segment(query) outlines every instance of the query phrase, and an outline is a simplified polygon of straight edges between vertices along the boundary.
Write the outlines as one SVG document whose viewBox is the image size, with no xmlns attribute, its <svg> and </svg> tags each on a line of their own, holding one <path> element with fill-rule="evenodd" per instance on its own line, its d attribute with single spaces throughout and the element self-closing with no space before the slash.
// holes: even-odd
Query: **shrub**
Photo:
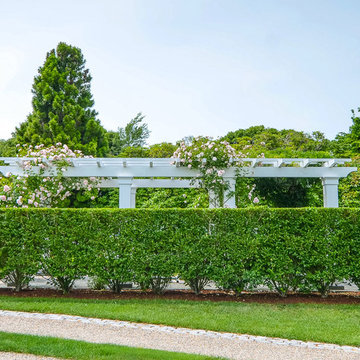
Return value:
<svg viewBox="0 0 360 360">
<path fill-rule="evenodd" d="M 260 244 L 257 256 L 256 267 L 265 283 L 270 289 L 275 289 L 281 297 L 286 297 L 290 290 L 296 291 L 301 285 L 304 277 L 299 250 L 302 246 L 303 235 L 302 230 L 304 218 L 303 212 L 288 208 L 286 212 L 281 209 L 275 212 L 271 211 L 261 212 L 261 216 L 253 226 L 254 234 Z"/>
<path fill-rule="evenodd" d="M 40 268 L 41 250 L 41 245 L 43 239 L 39 233 L 39 229 L 46 228 L 47 225 L 39 214 L 28 212 L 4 211 L 0 213 L 1 232 L 0 230 L 0 278 L 3 278 L 9 286 L 14 286 L 16 291 L 19 291 L 28 285 Z"/>
<path fill-rule="evenodd" d="M 305 285 L 311 290 L 317 290 L 323 298 L 328 295 L 331 285 L 338 281 L 352 278 L 350 273 L 349 262 L 353 263 L 354 259 L 359 265 L 359 258 L 354 252 L 353 256 L 349 256 L 353 244 L 355 249 L 360 239 L 358 235 L 358 226 L 354 220 L 353 216 L 349 217 L 349 213 L 356 216 L 358 222 L 358 212 L 347 212 L 349 210 L 327 209 L 327 211 L 312 211 L 311 213 L 316 215 L 314 218 L 314 223 L 307 223 L 306 230 L 303 235 L 303 247 L 299 251 L 300 256 L 302 261 L 305 275 Z"/>
<path fill-rule="evenodd" d="M 358 209 L 278 209 L 254 208 L 249 209 L 161 209 L 157 210 L 133 209 L 0 209 L 0 278 L 13 283 L 18 292 L 40 271 L 49 276 L 49 280 L 65 293 L 70 291 L 75 280 L 88 275 L 96 278 L 116 292 L 120 292 L 126 282 L 137 282 L 144 290 L 149 289 L 158 294 L 162 293 L 173 276 L 178 274 L 198 295 L 211 280 L 220 288 L 238 293 L 264 283 L 284 297 L 290 291 L 306 292 L 316 290 L 326 297 L 333 282 L 345 279 L 360 285 L 360 226 Z"/>
<path fill-rule="evenodd" d="M 177 232 L 179 248 L 178 256 L 179 260 L 179 277 L 184 280 L 187 285 L 193 290 L 198 296 L 208 283 L 213 280 L 215 255 L 217 250 L 217 245 L 218 239 L 215 234 L 215 212 L 209 212 L 205 210 L 199 210 L 188 216 L 184 212 L 181 221 L 181 226 L 183 230 Z"/>
<path fill-rule="evenodd" d="M 253 229 L 250 223 L 256 219 L 252 219 L 256 213 L 248 212 L 246 217 L 239 217 L 237 212 L 231 212 L 222 217 L 217 217 L 216 232 L 217 239 L 213 273 L 214 271 L 213 279 L 218 287 L 227 291 L 234 291 L 237 296 L 244 290 L 251 290 L 263 281 L 257 266 L 257 257 L 259 253 L 259 242 Z"/>
<path fill-rule="evenodd" d="M 120 213 L 116 211 L 110 213 L 114 221 L 108 221 L 108 212 L 97 211 L 93 216 L 93 225 L 96 229 L 90 242 L 94 255 L 92 259 L 93 262 L 89 268 L 89 273 L 96 278 L 98 283 L 102 283 L 116 293 L 120 293 L 126 283 L 133 281 L 132 258 L 132 254 L 134 245 L 132 242 L 131 231 L 132 227 L 130 224 L 132 219 L 124 213 Z"/>
<path fill-rule="evenodd" d="M 41 262 L 43 274 L 49 277 L 49 282 L 56 286 L 65 294 L 71 290 L 74 284 L 75 280 L 80 279 L 89 273 L 89 269 L 91 260 L 94 256 L 94 250 L 90 245 L 90 238 L 96 231 L 96 227 L 93 227 L 86 211 L 69 210 L 67 211 L 54 210 L 44 213 L 48 223 L 48 231 L 43 241 L 43 254 Z"/>
<path fill-rule="evenodd" d="M 134 245 L 132 253 L 132 259 L 134 274 L 134 281 L 139 284 L 143 290 L 150 289 L 157 294 L 163 293 L 177 269 L 177 259 L 176 254 L 177 248 L 176 239 L 174 235 L 178 224 L 174 221 L 178 220 L 176 216 L 177 211 L 145 211 L 136 212 L 132 214 L 133 220 L 130 237 L 134 240 Z"/>
</svg>

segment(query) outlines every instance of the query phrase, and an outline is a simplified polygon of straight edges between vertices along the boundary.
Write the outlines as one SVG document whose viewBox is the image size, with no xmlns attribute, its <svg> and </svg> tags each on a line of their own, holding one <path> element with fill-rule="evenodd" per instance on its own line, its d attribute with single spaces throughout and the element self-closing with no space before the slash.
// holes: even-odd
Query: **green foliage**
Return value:
<svg viewBox="0 0 360 360">
<path fill-rule="evenodd" d="M 359 190 L 360 180 L 360 170 L 350 173 L 346 178 L 340 179 L 339 186 L 339 202 L 340 206 L 349 207 L 360 207 L 360 194 Z M 350 164 L 349 162 L 348 165 L 349 166 L 357 167 L 359 169 L 360 169 L 360 155 L 354 155 Z"/>
<path fill-rule="evenodd" d="M 360 227 L 356 226 L 357 218 L 354 213 L 348 213 L 347 217 L 352 224 L 352 226 L 347 226 L 344 230 L 346 231 L 343 236 L 350 240 L 346 243 L 346 247 L 343 251 L 347 251 L 346 264 L 344 267 L 348 272 L 344 274 L 344 278 L 349 279 L 353 283 L 360 289 L 360 243 L 358 240 L 360 237 Z"/>
<path fill-rule="evenodd" d="M 360 108 L 358 108 L 356 113 L 355 110 L 352 110 L 352 119 L 353 123 L 349 130 L 350 130 L 350 135 L 349 133 L 351 144 L 351 149 L 353 153 L 359 153 L 360 151 Z"/>
<path fill-rule="evenodd" d="M 125 283 L 133 281 L 132 260 L 132 246 L 133 248 L 132 237 L 134 235 L 128 232 L 133 227 L 127 223 L 133 221 L 120 212 L 113 212 L 112 215 L 115 221 L 107 222 L 108 212 L 100 212 L 97 217 L 93 217 L 93 227 L 96 229 L 91 239 L 90 245 L 93 251 L 92 265 L 89 269 L 90 274 L 95 277 L 96 281 L 100 284 L 104 284 L 116 293 L 120 293 Z"/>
<path fill-rule="evenodd" d="M 259 240 L 253 236 L 253 227 L 246 227 L 246 223 L 238 220 L 239 214 L 236 212 L 227 212 L 227 216 L 214 218 L 214 224 L 213 235 L 217 237 L 216 244 L 216 248 L 214 254 L 214 259 L 213 279 L 219 288 L 229 291 L 234 291 L 237 296 L 244 290 L 251 290 L 262 281 L 256 261 L 258 257 Z M 251 220 L 251 213 L 249 212 L 247 218 Z"/>
<path fill-rule="evenodd" d="M 80 211 L 65 211 L 58 217 L 56 212 L 49 213 L 50 216 L 46 216 L 47 222 L 47 227 L 40 230 L 44 239 L 42 242 L 43 250 L 43 255 L 41 263 L 44 275 L 48 276 L 51 283 L 60 289 L 65 294 L 71 290 L 75 281 L 88 274 L 89 263 L 88 259 L 94 258 L 94 249 L 90 245 L 90 241 L 96 232 L 96 227 L 93 222 L 87 223 L 86 214 Z M 88 231 L 84 233 L 84 228 L 85 222 Z M 69 232 L 69 226 L 72 226 Z"/>
<path fill-rule="evenodd" d="M 137 190 L 136 201 L 136 207 L 139 208 L 207 208 L 209 204 L 208 195 L 203 189 L 193 189 L 189 188 L 181 189 L 173 188 L 175 189 L 159 189 L 145 188 L 141 188 Z"/>
<path fill-rule="evenodd" d="M 214 140 L 209 137 L 199 137 L 185 140 L 180 142 L 179 146 L 174 153 L 172 157 L 174 158 L 173 165 L 177 161 L 180 166 L 184 166 L 190 169 L 197 169 L 199 173 L 196 178 L 191 180 L 192 183 L 197 182 L 201 188 L 212 194 L 209 199 L 210 202 L 213 207 L 226 207 L 226 203 L 234 194 L 230 182 L 226 177 L 226 170 L 230 168 L 237 168 L 236 175 L 241 176 L 240 168 L 245 164 L 240 160 L 243 156 L 242 152 L 237 151 L 226 141 Z"/>
<path fill-rule="evenodd" d="M 323 225 L 316 230 L 305 224 L 307 232 L 304 236 L 304 240 L 301 247 L 300 256 L 301 271 L 304 278 L 304 285 L 310 290 L 316 289 L 323 297 L 327 296 L 330 290 L 330 286 L 340 279 L 347 277 L 348 273 L 347 265 L 349 250 L 349 243 L 352 238 L 350 235 L 348 227 L 352 230 L 354 229 L 354 218 L 345 211 L 342 218 L 333 216 L 333 212 L 331 210 L 322 214 Z M 348 241 L 342 241 L 339 239 L 348 239 Z"/>
<path fill-rule="evenodd" d="M 91 202 L 83 203 L 82 206 L 74 206 L 78 208 L 80 207 L 84 208 L 88 207 L 93 208 L 118 208 L 119 206 L 119 189 L 117 188 L 100 188 L 99 193 L 99 194 L 95 199 L 95 200 Z"/>
<path fill-rule="evenodd" d="M 150 135 L 150 132 L 147 124 L 142 122 L 145 116 L 139 113 L 123 128 L 119 128 L 117 132 L 109 132 L 107 135 L 109 143 L 110 153 L 111 156 L 119 156 L 124 148 L 131 147 L 140 148 L 144 146 L 146 142 Z"/>
<path fill-rule="evenodd" d="M 315 221 L 312 225 L 309 218 L 306 223 L 307 218 L 306 213 L 290 211 L 269 212 L 262 214 L 261 223 L 269 223 L 269 229 L 259 228 L 254 228 L 255 235 L 261 245 L 257 255 L 261 260 L 258 264 L 260 265 L 258 269 L 265 283 L 270 289 L 274 289 L 278 292 L 280 296 L 285 297 L 290 289 L 295 291 L 300 287 L 304 273 L 301 266 L 302 258 L 299 252 L 302 248 L 303 235 L 302 230 L 304 226 L 304 219 L 306 225 L 310 225 L 310 229 L 315 229 L 319 224 Z M 299 216 L 294 215 L 299 214 Z"/>
<path fill-rule="evenodd" d="M 228 141 L 235 146 L 236 143 L 241 150 L 246 150 L 249 157 L 258 155 L 260 153 L 264 153 L 266 157 L 299 157 L 295 155 L 303 153 L 314 153 L 316 157 L 324 157 L 322 156 L 316 156 L 316 153 L 323 155 L 331 150 L 331 144 L 330 140 L 326 139 L 323 133 L 316 131 L 311 134 L 306 133 L 289 129 L 278 130 L 273 128 L 267 128 L 262 125 L 258 126 L 253 126 L 247 129 L 241 129 L 230 132 L 222 138 L 227 141 Z M 307 155 L 308 156 L 300 155 L 300 157 L 314 157 Z"/>
<path fill-rule="evenodd" d="M 261 125 L 235 131 L 229 133 L 222 138 L 229 141 L 233 147 L 245 153 L 247 157 L 256 157 L 261 153 L 267 158 L 323 158 L 334 157 L 332 152 L 334 146 L 330 140 L 326 139 L 323 133 L 316 131 L 310 134 L 289 129 L 278 130 L 273 128 L 267 128 Z M 258 178 L 251 180 L 238 180 L 239 183 L 245 183 L 251 188 L 254 184 L 256 187 L 255 193 L 260 199 L 260 204 L 272 207 L 289 207 L 322 206 L 322 189 L 317 179 L 265 178 Z M 236 196 L 238 205 L 244 207 L 251 206 L 247 200 L 247 193 L 243 192 L 244 188 L 238 188 Z"/>
<path fill-rule="evenodd" d="M 177 147 L 177 146 L 170 143 L 163 142 L 158 144 L 151 145 L 150 147 L 138 146 L 125 146 L 121 147 L 121 151 L 117 152 L 116 156 L 120 157 L 129 158 L 131 157 L 136 158 L 170 158 L 173 154 Z M 112 136 L 117 133 L 112 132 L 108 132 L 109 137 L 113 137 Z M 115 154 L 111 152 L 110 155 L 115 155 Z M 111 141 L 109 140 L 111 145 Z"/>
<path fill-rule="evenodd" d="M 18 213 L 15 220 L 13 216 L 10 212 L 0 212 L 0 222 L 5 226 L 1 226 L 0 239 L 1 248 L 0 251 L 0 278 L 3 278 L 10 285 L 15 287 L 16 292 L 27 286 L 30 281 L 40 268 L 41 254 L 41 246 L 42 238 L 40 237 L 37 229 L 46 227 L 46 219 L 38 216 L 38 214 L 29 212 Z"/>
<path fill-rule="evenodd" d="M 193 216 L 183 218 L 182 222 L 188 231 L 178 233 L 180 246 L 179 259 L 179 270 L 180 276 L 185 282 L 193 290 L 196 295 L 200 294 L 204 288 L 214 277 L 214 262 L 217 246 L 218 236 L 213 236 L 214 226 L 214 220 L 215 214 L 205 210 L 196 212 L 193 212 Z"/>
<path fill-rule="evenodd" d="M 322 195 L 322 188 L 316 186 L 317 182 L 321 186 L 320 179 L 284 178 L 257 178 L 253 180 L 256 187 L 256 192 L 261 199 L 265 199 L 260 203 L 266 204 L 272 207 L 295 207 L 318 206 L 322 206 L 322 197 L 313 198 L 318 194 Z M 310 190 L 317 190 L 315 193 Z"/>
<path fill-rule="evenodd" d="M 18 157 L 31 157 L 32 159 L 23 162 L 21 166 L 25 176 L 15 176 L 10 173 L 6 174 L 4 178 L 0 175 L 0 206 L 9 207 L 68 207 L 70 201 L 69 197 L 75 198 L 77 202 L 95 200 L 95 196 L 98 192 L 97 188 L 98 180 L 95 176 L 84 179 L 63 176 L 64 171 L 72 164 L 69 158 L 80 158 L 85 156 L 78 150 L 73 151 L 64 144 L 58 143 L 46 149 L 43 145 L 36 146 L 28 145 L 19 146 Z M 48 176 L 44 176 L 46 171 Z"/>
<path fill-rule="evenodd" d="M 108 144 L 104 129 L 97 118 L 97 113 L 93 108 L 94 102 L 90 89 L 91 76 L 89 70 L 85 68 L 85 60 L 80 49 L 60 42 L 56 48 L 47 53 L 45 63 L 39 69 L 32 88 L 33 97 L 32 101 L 33 111 L 15 132 L 17 142 L 23 144 L 39 145 L 44 144 L 48 146 L 59 142 L 65 143 L 71 148 L 78 149 L 89 155 L 104 156 L 108 150 Z"/>
<path fill-rule="evenodd" d="M 332 145 L 333 151 L 334 156 L 339 157 L 351 157 L 353 154 L 352 148 L 351 137 L 349 133 L 341 132 L 340 133 L 336 135 L 335 140 L 334 140 Z"/>
<path fill-rule="evenodd" d="M 118 155 L 118 157 L 125 158 L 145 158 L 149 157 L 149 149 L 144 147 L 134 147 L 128 146 L 130 147 L 124 147 Z"/>
<path fill-rule="evenodd" d="M 173 154 L 177 147 L 177 146 L 170 143 L 164 142 L 163 143 L 151 145 L 149 148 L 149 157 L 154 158 L 168 158 L 172 157 Z"/>
<path fill-rule="evenodd" d="M 326 297 L 332 283 L 346 279 L 359 284 L 360 228 L 359 223 L 360 209 L 334 209 L 314 208 L 292 209 L 269 209 L 260 207 L 251 209 L 183 209 L 169 210 L 103 209 L 0 209 L 0 240 L 1 278 L 16 271 L 21 272 L 16 285 L 18 290 L 40 269 L 65 293 L 71 290 L 74 281 L 86 275 L 96 277 L 107 283 L 114 291 L 119 292 L 127 281 L 137 282 L 144 290 L 149 288 L 156 293 L 162 293 L 173 275 L 179 275 L 198 295 L 209 281 L 215 281 L 219 287 L 239 293 L 258 284 L 266 284 L 285 297 L 289 290 L 306 292 L 316 290 Z"/>
<path fill-rule="evenodd" d="M 141 211 L 133 214 L 133 226 L 131 231 L 131 236 L 136 244 L 133 245 L 133 259 L 134 281 L 140 285 L 143 290 L 150 288 L 154 293 L 159 294 L 163 293 L 171 278 L 176 272 L 177 268 L 177 251 L 179 250 L 174 235 L 179 227 L 179 217 L 176 216 L 176 211 L 168 211 L 166 217 L 160 216 L 158 212 L 150 211 Z M 142 226 L 146 223 L 146 229 Z"/>
<path fill-rule="evenodd" d="M 0 157 L 15 157 L 16 155 L 16 140 L 15 138 L 11 138 L 6 140 L 0 139 Z"/>
</svg>

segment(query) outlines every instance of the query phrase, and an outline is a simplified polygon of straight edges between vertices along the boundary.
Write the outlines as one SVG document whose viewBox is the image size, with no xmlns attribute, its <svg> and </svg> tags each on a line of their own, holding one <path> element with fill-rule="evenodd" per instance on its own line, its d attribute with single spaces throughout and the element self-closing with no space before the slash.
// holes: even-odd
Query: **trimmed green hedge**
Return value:
<svg viewBox="0 0 360 360">
<path fill-rule="evenodd" d="M 144 289 L 150 289 L 161 294 L 173 275 L 178 275 L 198 294 L 209 281 L 215 281 L 218 287 L 239 293 L 245 289 L 250 289 L 259 284 L 265 284 L 285 297 L 288 291 L 310 292 L 315 290 L 326 296 L 332 283 L 345 279 L 360 286 L 360 209 L 330 209 L 318 208 L 284 209 L 255 208 L 251 209 L 175 209 L 150 210 L 136 209 L 0 209 L 0 277 L 13 284 L 18 291 L 39 271 L 48 276 L 54 284 L 65 292 L 70 291 L 74 281 L 86 275 L 92 276 L 105 283 L 114 291 L 120 292 L 125 282 L 134 281 Z"/>
</svg>

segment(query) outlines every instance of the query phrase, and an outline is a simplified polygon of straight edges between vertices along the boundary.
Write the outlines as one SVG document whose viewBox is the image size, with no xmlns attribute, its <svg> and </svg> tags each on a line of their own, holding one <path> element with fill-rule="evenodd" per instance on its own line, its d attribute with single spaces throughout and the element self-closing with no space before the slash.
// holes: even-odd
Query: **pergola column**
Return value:
<svg viewBox="0 0 360 360">
<path fill-rule="evenodd" d="M 229 179 L 225 179 L 230 182 L 229 183 L 230 187 L 228 192 L 225 196 L 225 207 L 232 208 L 236 208 L 235 194 L 235 190 L 236 180 L 235 178 L 227 178 Z"/>
<path fill-rule="evenodd" d="M 118 179 L 119 193 L 119 208 L 131 208 L 131 192 L 132 178 L 120 178 Z"/>
<path fill-rule="evenodd" d="M 209 191 L 209 208 L 216 208 L 216 196 L 214 192 L 213 191 Z"/>
<path fill-rule="evenodd" d="M 137 187 L 132 186 L 131 189 L 131 194 L 130 207 L 132 208 L 136 208 L 136 197 Z"/>
<path fill-rule="evenodd" d="M 234 178 L 225 178 L 225 181 L 228 181 L 230 186 L 228 191 L 224 195 L 224 206 L 230 208 L 236 208 L 235 197 L 235 191 L 236 179 Z M 209 207 L 211 208 L 215 208 L 220 206 L 219 199 L 217 199 L 215 194 L 213 191 L 209 191 Z"/>
<path fill-rule="evenodd" d="M 336 208 L 339 206 L 338 195 L 338 190 L 339 178 L 321 178 L 323 187 L 323 197 L 324 207 L 329 208 Z"/>
</svg>

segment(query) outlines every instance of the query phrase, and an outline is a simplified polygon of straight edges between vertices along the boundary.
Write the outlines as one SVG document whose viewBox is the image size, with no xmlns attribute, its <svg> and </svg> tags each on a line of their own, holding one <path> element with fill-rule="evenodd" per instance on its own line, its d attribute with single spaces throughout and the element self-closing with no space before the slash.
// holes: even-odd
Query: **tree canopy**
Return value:
<svg viewBox="0 0 360 360">
<path fill-rule="evenodd" d="M 91 78 L 89 70 L 85 68 L 85 59 L 80 49 L 62 42 L 56 48 L 48 52 L 43 66 L 38 69 L 38 74 L 34 79 L 32 90 L 33 95 L 32 102 L 33 110 L 15 132 L 17 142 L 35 145 L 54 145 L 59 142 L 67 144 L 71 148 L 79 149 L 88 155 L 105 156 L 108 150 L 108 144 L 104 129 L 97 118 L 97 112 L 93 109 L 94 103 L 90 88 Z"/>
<path fill-rule="evenodd" d="M 316 131 L 310 134 L 290 129 L 286 129 L 278 130 L 274 128 L 267 128 L 262 125 L 260 125 L 229 132 L 222 138 L 239 148 L 247 149 L 249 157 L 262 153 L 267 157 L 327 157 L 331 156 L 332 144 L 320 131 Z"/>
<path fill-rule="evenodd" d="M 150 134 L 147 123 L 141 123 L 145 117 L 140 111 L 124 128 L 118 128 L 118 132 L 108 132 L 107 135 L 109 141 L 110 155 L 117 156 L 126 148 L 131 147 L 140 148 L 144 146 Z"/>
</svg>

